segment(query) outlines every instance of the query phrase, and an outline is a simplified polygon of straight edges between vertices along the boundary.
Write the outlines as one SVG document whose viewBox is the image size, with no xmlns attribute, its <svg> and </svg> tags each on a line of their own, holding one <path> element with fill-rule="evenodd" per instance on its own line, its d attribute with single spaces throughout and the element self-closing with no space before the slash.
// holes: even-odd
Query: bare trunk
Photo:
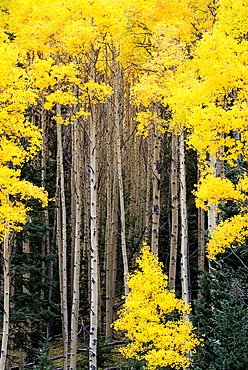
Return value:
<svg viewBox="0 0 248 370">
<path fill-rule="evenodd" d="M 154 127 L 153 130 L 153 151 L 152 174 L 152 187 L 153 191 L 152 212 L 152 225 L 151 246 L 151 250 L 153 254 L 158 254 L 159 227 L 160 217 L 160 181 L 161 183 L 160 174 L 160 156 L 161 136 L 161 132 Z"/>
<path fill-rule="evenodd" d="M 43 144 L 42 142 L 41 161 L 41 165 L 42 169 L 41 173 L 42 183 L 42 187 L 46 188 L 46 174 L 47 156 L 48 158 L 47 149 L 48 151 L 47 144 L 48 136 L 47 129 L 46 112 L 44 108 L 43 109 L 44 97 L 41 109 L 41 122 L 42 136 Z M 48 299 L 50 303 L 52 299 L 53 285 L 53 261 L 51 260 L 48 264 L 47 270 L 47 274 L 49 278 L 49 286 Z M 51 255 L 50 242 L 50 236 L 47 230 L 43 236 L 42 243 L 42 251 L 47 255 Z M 49 226 L 49 213 L 48 209 L 42 209 L 42 216 L 43 222 L 47 229 L 48 231 Z M 47 325 L 47 338 L 51 337 L 52 333 L 51 332 L 51 327 L 49 322 Z M 51 307 L 49 304 L 48 310 L 51 311 Z"/>
<path fill-rule="evenodd" d="M 78 129 L 77 122 L 74 122 L 73 129 L 73 147 L 72 145 L 73 150 L 72 154 L 74 158 L 73 162 L 74 168 L 73 168 L 75 205 L 75 219 L 71 222 L 75 222 L 74 231 L 75 232 L 74 236 L 74 267 L 72 272 L 73 274 L 73 298 L 72 302 L 71 323 L 71 345 L 70 370 L 76 370 L 77 343 L 78 323 L 79 299 L 80 299 L 79 288 L 80 266 L 80 235 L 81 213 L 80 182 L 79 159 L 78 157 L 80 152 L 79 141 Z"/>
<path fill-rule="evenodd" d="M 0 368 L 1 370 L 5 370 L 6 366 L 7 352 L 8 347 L 9 327 L 9 318 L 10 296 L 10 251 L 9 236 L 9 232 L 5 232 L 5 237 L 3 243 L 3 258 L 4 280 L 4 305 L 3 324 L 2 343 L 1 347 Z"/>
<path fill-rule="evenodd" d="M 90 240 L 91 245 L 90 256 L 90 291 L 91 295 L 90 300 L 90 328 L 89 351 L 89 370 L 97 370 L 97 349 L 98 327 L 98 306 L 99 294 L 98 289 L 99 285 L 98 266 L 98 241 L 97 218 L 97 174 L 96 151 L 96 120 L 95 107 L 92 102 L 90 105 L 91 110 L 90 123 L 90 127 L 89 131 L 90 135 L 89 147 L 90 165 Z M 95 55 L 92 48 L 91 59 L 91 79 L 95 82 L 95 66 L 94 59 Z"/>
<path fill-rule="evenodd" d="M 147 138 L 147 162 L 146 169 L 147 167 L 146 174 L 146 194 L 145 213 L 145 225 L 147 228 L 145 234 L 145 239 L 147 243 L 149 239 L 150 223 L 150 216 L 151 212 L 150 208 L 151 201 L 150 196 L 151 198 L 151 179 L 152 175 L 151 162 L 150 164 L 151 159 L 152 143 L 152 138 L 150 134 Z"/>
<path fill-rule="evenodd" d="M 178 202 L 179 204 L 178 195 L 178 166 L 179 162 L 178 153 L 178 136 L 172 133 L 172 148 L 171 171 L 170 175 L 171 195 L 171 219 L 170 242 L 170 252 L 169 275 L 169 288 L 175 290 L 176 276 L 177 251 L 178 247 Z"/>
<path fill-rule="evenodd" d="M 113 55 L 114 77 L 114 98 L 115 120 L 116 146 L 117 168 L 117 174 L 119 185 L 120 210 L 121 226 L 121 243 L 123 263 L 124 277 L 124 294 L 128 295 L 129 291 L 127 283 L 128 275 L 128 261 L 126 247 L 126 225 L 125 216 L 124 193 L 123 183 L 122 168 L 121 138 L 120 128 L 121 120 L 120 114 L 121 109 L 119 100 L 120 98 L 120 86 L 121 74 L 120 67 L 121 66 L 117 65 L 116 59 L 115 50 L 113 50 Z"/>
<path fill-rule="evenodd" d="M 114 173 L 113 161 L 115 163 L 115 149 L 113 143 L 113 128 L 111 112 L 111 107 L 108 107 L 108 128 L 106 144 L 107 148 L 107 168 L 106 187 L 107 209 L 105 238 L 106 250 L 105 261 L 106 259 L 106 322 L 105 337 L 107 342 L 112 342 L 112 330 L 111 325 L 113 322 L 113 309 L 115 293 L 116 279 L 117 239 L 116 233 L 118 226 L 118 198 L 117 179 Z"/>
<path fill-rule="evenodd" d="M 179 137 L 179 150 L 180 172 L 179 178 L 180 182 L 180 200 L 181 222 L 181 270 L 182 292 L 182 296 L 186 304 L 190 303 L 189 280 L 189 264 L 188 241 L 188 227 L 187 216 L 186 193 L 186 177 L 185 160 L 184 137 L 184 133 L 182 130 Z"/>
<path fill-rule="evenodd" d="M 198 268 L 199 270 L 203 270 L 205 267 L 205 236 L 204 232 L 205 228 L 205 211 L 201 208 L 199 208 L 198 211 Z"/>
<path fill-rule="evenodd" d="M 63 370 L 67 370 L 68 356 L 68 318 L 67 295 L 67 252 L 66 229 L 66 213 L 65 194 L 64 175 L 63 158 L 62 139 L 62 135 L 61 124 L 57 122 L 57 177 L 58 195 L 59 207 L 57 211 L 57 237 L 59 260 L 60 285 L 61 307 L 62 326 L 63 342 Z M 60 116 L 61 113 L 61 108 L 59 104 L 57 104 L 57 111 Z"/>
</svg>

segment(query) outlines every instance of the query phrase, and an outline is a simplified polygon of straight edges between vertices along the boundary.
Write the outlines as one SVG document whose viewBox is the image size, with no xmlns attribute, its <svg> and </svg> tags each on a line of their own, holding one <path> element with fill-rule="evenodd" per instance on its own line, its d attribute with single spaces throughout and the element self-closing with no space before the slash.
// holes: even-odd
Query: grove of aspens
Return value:
<svg viewBox="0 0 248 370">
<path fill-rule="evenodd" d="M 1 256 L 0 273 L 1 331 L 0 370 L 56 370 L 248 370 L 248 79 L 248 0 L 0 0 L 0 228 Z"/>
</svg>

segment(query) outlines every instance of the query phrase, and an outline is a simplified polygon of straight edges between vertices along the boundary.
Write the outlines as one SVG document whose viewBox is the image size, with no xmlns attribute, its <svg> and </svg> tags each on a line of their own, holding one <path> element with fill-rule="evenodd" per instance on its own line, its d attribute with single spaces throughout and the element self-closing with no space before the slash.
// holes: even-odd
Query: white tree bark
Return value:
<svg viewBox="0 0 248 370">
<path fill-rule="evenodd" d="M 160 158 L 161 136 L 161 132 L 154 127 L 153 130 L 152 144 L 153 146 L 152 169 L 152 189 L 153 193 L 152 208 L 152 223 L 151 246 L 151 253 L 158 254 L 159 227 L 160 217 L 160 181 L 161 183 L 160 174 Z"/>
<path fill-rule="evenodd" d="M 59 203 L 57 213 L 57 238 L 59 261 L 60 285 L 61 309 L 62 324 L 63 344 L 63 370 L 67 370 L 68 356 L 68 317 L 67 294 L 67 251 L 66 228 L 66 212 L 65 195 L 64 172 L 63 160 L 62 137 L 62 133 L 61 124 L 57 122 L 57 175 L 58 177 L 57 182 L 58 190 L 57 188 L 58 195 L 57 199 Z M 61 108 L 59 104 L 57 104 L 57 111 L 58 115 L 61 115 Z"/>
<path fill-rule="evenodd" d="M 117 174 L 119 186 L 120 209 L 121 227 L 121 245 L 123 262 L 124 278 L 124 294 L 128 296 L 129 290 L 127 283 L 128 275 L 128 262 L 126 246 L 126 223 L 125 216 L 124 193 L 123 183 L 122 168 L 121 138 L 120 125 L 121 124 L 120 111 L 120 100 L 119 102 L 120 94 L 120 87 L 121 73 L 120 66 L 117 64 L 115 52 L 115 48 L 113 48 L 113 58 L 114 80 L 114 103 L 115 119 L 116 147 L 117 169 Z"/>
<path fill-rule="evenodd" d="M 90 329 L 89 352 L 89 370 L 97 370 L 97 349 L 98 327 L 98 306 L 99 294 L 98 287 L 99 289 L 98 263 L 98 241 L 97 218 L 97 174 L 96 151 L 96 117 L 95 111 L 96 107 L 91 102 L 90 106 L 91 114 L 90 118 L 89 139 L 90 172 L 90 237 L 91 241 L 90 260 L 90 291 L 91 295 L 90 300 Z M 92 47 L 91 58 L 91 79 L 95 82 L 95 61 L 94 63 L 95 54 Z"/>
<path fill-rule="evenodd" d="M 171 214 L 170 247 L 170 252 L 169 275 L 169 288 L 175 290 L 176 276 L 177 253 L 178 245 L 178 228 L 179 214 L 178 183 L 178 168 L 179 164 L 178 151 L 178 135 L 172 134 L 172 139 L 171 146 L 172 144 L 171 152 L 172 150 L 171 167 L 170 179 L 171 191 Z"/>
<path fill-rule="evenodd" d="M 180 172 L 179 176 L 180 184 L 180 203 L 181 225 L 181 272 L 182 292 L 182 296 L 186 304 L 188 304 L 190 300 L 189 285 L 189 264 L 188 241 L 188 225 L 187 216 L 186 193 L 186 179 L 185 158 L 184 137 L 185 135 L 183 130 L 181 130 L 179 138 L 179 152 Z"/>
<path fill-rule="evenodd" d="M 10 291 L 10 251 L 9 236 L 9 232 L 5 232 L 5 237 L 3 243 L 3 259 L 4 281 L 4 304 L 3 325 L 2 342 L 1 347 L 0 368 L 1 370 L 5 370 L 6 366 L 7 353 L 8 345 L 9 329 L 9 325 Z"/>
<path fill-rule="evenodd" d="M 75 207 L 75 220 L 71 220 L 74 222 L 74 250 L 73 257 L 74 255 L 74 267 L 72 272 L 73 276 L 73 294 L 72 301 L 71 324 L 71 349 L 70 366 L 70 370 L 76 370 L 77 346 L 78 320 L 79 302 L 80 297 L 79 290 L 80 266 L 80 236 L 81 214 L 80 174 L 79 161 L 78 157 L 80 152 L 79 142 L 78 127 L 77 121 L 75 121 L 72 128 L 73 134 L 72 156 L 74 157 L 73 164 L 73 181 L 74 185 Z"/>
</svg>

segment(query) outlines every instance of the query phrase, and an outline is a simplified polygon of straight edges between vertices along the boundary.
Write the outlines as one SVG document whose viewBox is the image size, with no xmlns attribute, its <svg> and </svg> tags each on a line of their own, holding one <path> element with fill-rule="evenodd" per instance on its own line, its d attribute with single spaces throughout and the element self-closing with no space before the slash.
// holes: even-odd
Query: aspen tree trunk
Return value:
<svg viewBox="0 0 248 370">
<path fill-rule="evenodd" d="M 205 226 L 205 211 L 201 208 L 199 208 L 198 211 L 198 270 L 201 270 L 205 268 L 205 247 L 204 249 L 205 243 L 205 236 L 204 232 Z"/>
<path fill-rule="evenodd" d="M 23 369 L 24 367 L 24 360 L 25 354 L 22 347 L 20 347 L 19 352 L 19 356 L 18 365 L 20 369 Z M 22 249 L 23 253 L 28 254 L 30 253 L 30 244 L 29 240 L 23 240 L 22 243 Z M 27 320 L 27 325 L 24 326 L 26 326 L 25 329 L 27 333 L 30 333 L 31 325 L 31 324 L 30 320 Z M 24 281 L 26 282 L 30 280 L 30 272 L 25 272 L 27 273 L 23 274 Z M 27 288 L 26 285 L 23 285 L 23 292 L 27 294 L 30 294 L 30 292 Z M 29 216 L 28 215 L 26 220 L 28 224 L 29 223 L 31 222 L 31 217 Z"/>
<path fill-rule="evenodd" d="M 120 115 L 121 113 L 121 108 L 119 98 L 120 100 L 120 90 L 121 72 L 120 67 L 121 66 L 117 65 L 115 48 L 113 48 L 113 58 L 114 80 L 114 100 L 115 120 L 116 146 L 117 168 L 117 174 L 119 185 L 120 208 L 121 228 L 121 243 L 123 263 L 124 277 L 124 293 L 127 297 L 129 290 L 127 283 L 128 275 L 128 262 L 126 246 L 126 223 L 125 216 L 124 193 L 123 183 L 122 168 L 122 164 L 121 141 L 121 135 L 120 131 L 121 119 Z"/>
<path fill-rule="evenodd" d="M 198 216 L 198 271 L 202 271 L 205 267 L 205 236 L 204 232 L 205 228 L 205 212 L 206 211 L 201 208 L 197 208 Z M 201 286 L 199 286 L 197 294 L 197 298 L 200 299 L 201 297 Z M 197 172 L 198 181 L 199 183 L 200 175 L 200 170 L 199 167 Z"/>
<path fill-rule="evenodd" d="M 199 271 L 204 269 L 205 267 L 205 236 L 204 232 L 205 228 L 205 210 L 201 209 L 203 208 L 198 208 L 198 254 L 198 269 Z M 198 181 L 199 183 L 200 175 L 200 170 L 198 167 L 198 174 L 197 172 Z"/>
<path fill-rule="evenodd" d="M 151 246 L 151 252 L 158 255 L 158 246 L 159 232 L 160 210 L 160 181 L 161 183 L 160 174 L 160 158 L 161 136 L 161 132 L 154 127 L 153 130 L 153 152 L 152 175 L 152 188 L 153 192 L 152 211 L 152 223 Z"/>
<path fill-rule="evenodd" d="M 7 352 L 8 347 L 9 325 L 9 318 L 10 296 L 10 249 L 9 236 L 9 232 L 7 231 L 4 238 L 3 245 L 3 259 L 4 281 L 4 304 L 3 325 L 2 342 L 1 347 L 0 368 L 1 370 L 5 370 L 6 366 Z"/>
<path fill-rule="evenodd" d="M 71 222 L 75 222 L 74 231 L 74 268 L 72 272 L 73 274 L 73 298 L 72 302 L 71 323 L 71 349 L 70 366 L 70 370 L 76 370 L 77 346 L 78 320 L 79 302 L 80 297 L 79 290 L 80 266 L 80 235 L 81 213 L 80 181 L 80 174 L 79 161 L 78 157 L 80 152 L 79 140 L 78 129 L 78 124 L 76 120 L 72 126 L 73 137 L 72 156 L 74 157 L 73 164 L 74 165 L 73 172 L 73 177 L 75 200 L 75 219 Z"/>
<path fill-rule="evenodd" d="M 189 264 L 188 241 L 188 225 L 187 216 L 186 193 L 186 177 L 185 160 L 184 135 L 185 135 L 182 129 L 179 136 L 179 153 L 180 171 L 179 175 L 180 185 L 180 203 L 181 225 L 181 270 L 182 292 L 182 296 L 186 304 L 190 303 L 189 280 Z"/>
<path fill-rule="evenodd" d="M 189 269 L 189 262 L 188 239 L 188 218 L 187 214 L 186 193 L 186 178 L 185 155 L 185 133 L 181 128 L 179 138 L 179 166 L 180 170 L 179 175 L 179 180 L 180 186 L 179 184 L 180 194 L 180 207 L 181 229 L 181 275 L 182 293 L 182 297 L 186 305 L 190 302 L 189 277 L 190 272 Z M 188 319 L 188 315 L 184 313 L 184 318 L 187 322 Z M 188 370 L 188 368 L 184 367 L 183 370 Z"/>
<path fill-rule="evenodd" d="M 41 172 L 41 183 L 42 187 L 46 188 L 46 175 L 47 153 L 47 144 L 48 136 L 47 131 L 46 112 L 43 106 L 44 104 L 44 96 L 42 100 L 41 113 L 41 119 L 42 139 L 41 162 L 42 171 Z M 53 277 L 53 261 L 48 263 L 47 273 L 49 277 L 49 286 L 48 299 L 50 303 L 52 299 L 52 295 L 53 287 L 52 289 Z M 42 241 L 42 251 L 47 255 L 51 255 L 49 231 L 47 231 L 43 236 Z M 49 212 L 47 208 L 42 210 L 42 216 L 43 222 L 47 229 L 48 230 L 49 224 Z M 51 327 L 49 322 L 47 325 L 47 338 L 51 337 Z M 51 308 L 49 304 L 48 309 L 50 312 Z"/>
<path fill-rule="evenodd" d="M 74 273 L 73 275 L 74 267 L 74 247 L 75 237 L 74 239 L 75 233 L 75 221 L 76 217 L 75 213 L 76 209 L 75 188 L 75 181 L 74 183 L 75 178 L 74 174 L 75 170 L 75 158 L 74 153 L 75 155 L 74 142 L 74 134 L 75 128 L 73 124 L 71 127 L 71 226 L 71 248 L 70 255 L 71 253 L 70 270 L 71 271 L 70 278 L 70 295 L 72 298 L 73 294 L 73 287 Z"/>
<path fill-rule="evenodd" d="M 113 321 L 113 309 L 115 292 L 116 276 L 117 243 L 117 237 L 116 233 L 118 221 L 118 213 L 117 209 L 118 205 L 118 198 L 117 179 L 114 173 L 113 163 L 115 160 L 115 151 L 113 147 L 113 127 L 112 123 L 113 121 L 111 113 L 111 107 L 107 105 L 107 116 L 108 122 L 106 146 L 107 154 L 107 165 L 106 188 L 107 207 L 106 210 L 106 229 L 105 234 L 106 256 L 106 302 L 106 318 L 105 337 L 107 342 L 112 342 L 112 330 L 111 325 Z"/>
<path fill-rule="evenodd" d="M 89 370 L 97 370 L 97 345 L 98 323 L 98 306 L 99 294 L 98 289 L 99 285 L 98 266 L 98 241 L 97 218 L 97 174 L 96 151 L 96 120 L 95 107 L 93 103 L 90 103 L 91 114 L 90 117 L 90 126 L 89 130 L 90 136 L 89 144 L 90 166 L 90 241 L 91 245 L 90 256 L 90 291 L 91 295 L 90 300 L 90 328 L 89 351 Z M 92 46 L 91 59 L 91 79 L 95 82 L 95 54 Z"/>
<path fill-rule="evenodd" d="M 107 258 L 106 265 L 107 269 L 106 274 L 106 340 L 111 341 L 112 334 L 112 330 L 111 325 L 113 321 L 113 310 L 115 295 L 116 286 L 117 264 L 117 252 L 118 238 L 117 234 L 118 226 L 118 203 L 119 199 L 118 186 L 118 178 L 114 175 L 111 182 L 112 186 L 111 190 L 111 194 L 106 196 L 111 196 L 111 201 L 109 209 L 110 213 L 108 221 L 110 223 L 107 227 L 106 239 L 107 253 Z M 113 161 L 111 164 L 111 174 L 114 174 Z M 113 157 L 115 157 L 115 150 L 116 149 L 112 148 L 113 152 Z"/>
<path fill-rule="evenodd" d="M 152 172 L 150 160 L 151 160 L 152 140 L 152 138 L 150 134 L 147 138 L 147 164 L 146 169 L 147 167 L 146 174 L 146 194 L 145 213 L 145 225 L 147 228 L 145 234 L 145 240 L 147 243 L 149 238 L 150 220 L 150 212 L 151 214 L 150 207 L 150 199 L 151 193 L 150 195 L 151 187 L 151 182 Z"/>
<path fill-rule="evenodd" d="M 106 264 L 105 268 L 106 274 L 106 324 L 105 335 L 106 341 L 112 341 L 112 333 L 111 329 L 112 317 L 111 307 L 112 303 L 111 294 L 111 286 L 112 282 L 111 275 L 113 267 L 111 257 L 111 243 L 110 245 L 111 239 L 111 207 L 112 203 L 111 180 L 111 176 L 110 171 L 108 171 L 107 178 L 107 190 L 106 195 L 107 201 L 107 205 L 106 228 L 105 236 L 106 250 Z"/>
<path fill-rule="evenodd" d="M 208 230 L 209 232 L 213 231 L 217 223 L 217 215 L 216 210 L 217 206 L 215 205 L 213 205 L 208 211 Z M 216 168 L 216 160 L 213 155 L 210 155 L 210 165 L 212 169 L 212 173 L 215 177 L 217 175 Z"/>
<path fill-rule="evenodd" d="M 66 211 L 65 196 L 64 173 L 63 159 L 62 138 L 62 131 L 61 124 L 57 122 L 57 184 L 58 200 L 57 221 L 57 238 L 59 261 L 60 286 L 61 308 L 62 325 L 63 343 L 63 370 L 67 370 L 68 356 L 68 318 L 67 295 L 67 252 L 66 229 Z M 57 104 L 57 111 L 58 115 L 61 115 L 61 108 L 59 104 Z"/>
<path fill-rule="evenodd" d="M 172 150 L 171 167 L 170 179 L 171 193 L 171 219 L 170 242 L 170 252 L 169 275 L 169 288 L 175 290 L 176 276 L 177 251 L 178 245 L 178 223 L 179 219 L 178 208 L 179 204 L 178 195 L 178 167 L 179 163 L 178 152 L 178 135 L 172 134 L 172 141 L 171 143 L 172 147 L 171 152 Z"/>
<path fill-rule="evenodd" d="M 117 180 L 114 176 L 114 180 L 112 192 L 112 199 L 110 213 L 110 223 L 109 227 L 110 231 L 107 235 L 111 234 L 107 244 L 107 259 L 106 282 L 106 340 L 111 342 L 112 338 L 112 330 L 111 325 L 113 322 L 113 309 L 115 296 L 116 286 L 117 262 L 117 249 L 118 239 L 116 231 L 118 227 L 118 189 Z"/>
</svg>

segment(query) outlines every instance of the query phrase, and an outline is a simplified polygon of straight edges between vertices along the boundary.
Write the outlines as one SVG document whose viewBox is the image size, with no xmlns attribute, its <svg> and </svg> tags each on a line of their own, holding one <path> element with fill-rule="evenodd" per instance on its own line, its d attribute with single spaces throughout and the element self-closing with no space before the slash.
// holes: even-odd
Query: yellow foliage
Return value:
<svg viewBox="0 0 248 370">
<path fill-rule="evenodd" d="M 27 200 L 31 198 L 35 198 L 40 200 L 45 207 L 47 204 L 47 194 L 44 189 L 33 185 L 29 182 L 24 180 L 20 180 L 20 170 L 14 170 L 0 164 L 0 233 L 0 241 L 2 240 L 7 230 L 10 231 L 12 230 L 19 231 L 21 230 L 21 226 L 26 223 L 26 216 L 29 209 L 25 204 L 25 200 Z"/>
<path fill-rule="evenodd" d="M 231 181 L 226 178 L 215 177 L 211 174 L 208 175 L 201 179 L 201 183 L 197 186 L 197 190 L 194 193 L 196 197 L 196 206 L 204 209 L 208 210 L 209 206 L 214 205 L 218 205 L 221 201 L 225 201 L 232 200 L 239 202 L 245 202 L 246 198 L 245 194 L 240 192 L 242 186 L 241 182 L 237 188 Z M 244 186 L 247 185 L 247 179 L 246 181 L 243 179 Z"/>
<path fill-rule="evenodd" d="M 40 200 L 44 206 L 47 204 L 47 195 L 43 188 L 39 188 L 24 180 L 20 179 L 21 174 L 20 169 L 23 164 L 34 156 L 41 147 L 41 134 L 39 129 L 26 119 L 26 109 L 36 102 L 37 97 L 36 93 L 27 86 L 28 75 L 24 68 L 19 65 L 22 60 L 20 49 L 5 40 L 0 45 L 0 152 L 0 241 L 2 241 L 6 231 L 14 230 L 18 232 L 26 221 L 26 216 L 29 209 L 25 202 L 32 197 Z"/>
<path fill-rule="evenodd" d="M 148 246 L 144 242 L 141 252 L 141 254 L 137 261 L 139 269 L 129 276 L 128 285 L 131 291 L 125 299 L 124 307 L 120 312 L 120 317 L 114 324 L 115 330 L 124 330 L 126 337 L 132 341 L 121 348 L 122 354 L 126 357 L 131 357 L 139 359 L 145 359 L 149 369 L 153 370 L 159 366 L 164 367 L 168 365 L 179 370 L 183 366 L 188 366 L 190 362 L 188 355 L 199 343 L 193 332 L 193 327 L 188 317 L 190 310 L 190 306 L 185 304 L 182 299 L 177 299 L 174 292 L 168 290 L 168 277 L 162 273 L 162 264 L 158 262 L 158 257 L 152 254 Z"/>
<path fill-rule="evenodd" d="M 214 178 L 212 175 L 208 175 L 202 182 L 195 193 L 197 196 L 196 205 L 207 210 L 208 205 L 214 204 L 218 205 L 221 201 L 224 202 L 232 200 L 240 206 L 241 213 L 219 223 L 211 233 L 209 242 L 207 244 L 208 257 L 215 260 L 217 253 L 223 253 L 228 248 L 234 248 L 245 243 L 245 240 L 248 235 L 247 195 L 248 187 L 248 176 L 244 175 L 240 177 L 238 182 L 235 186 L 229 179 Z"/>
<path fill-rule="evenodd" d="M 8 8 L 1 12 L 0 33 L 0 115 L 0 166 L 20 166 L 34 155 L 41 146 L 40 131 L 25 119 L 26 108 L 44 100 L 44 108 L 51 110 L 56 103 L 69 107 L 67 117 L 55 115 L 55 121 L 66 124 L 78 119 L 87 119 L 90 110 L 88 105 L 106 102 L 113 92 L 110 86 L 89 79 L 90 64 L 94 62 L 97 71 L 108 78 L 111 73 L 108 65 L 111 60 L 113 50 L 118 50 L 117 58 L 130 76 L 134 70 L 139 76 L 131 91 L 133 101 L 141 110 L 137 117 L 138 133 L 147 136 L 152 124 L 163 132 L 167 130 L 178 132 L 183 129 L 188 131 L 188 145 L 196 150 L 207 174 L 195 193 L 197 197 L 197 205 L 207 209 L 206 203 L 211 205 L 231 199 L 243 205 L 246 199 L 247 178 L 240 179 L 236 187 L 228 179 L 214 179 L 210 173 L 208 159 L 210 154 L 234 167 L 240 155 L 243 160 L 248 160 L 247 100 L 248 86 L 248 73 L 247 62 L 248 46 L 247 35 L 248 21 L 247 14 L 248 0 L 128 0 L 124 2 L 119 0 L 67 0 L 12 0 L 1 6 Z M 162 118 L 151 108 L 157 105 L 168 109 L 173 119 Z M 9 42 L 6 31 L 14 34 L 15 39 Z"/>
<path fill-rule="evenodd" d="M 162 132 L 166 131 L 165 127 L 167 122 L 164 120 L 158 117 L 157 114 L 153 113 L 149 111 L 144 111 L 146 112 L 139 112 L 137 115 L 136 119 L 138 123 L 137 132 L 138 135 L 142 135 L 145 137 L 147 137 L 149 133 L 149 129 L 154 126 Z"/>
<path fill-rule="evenodd" d="M 83 101 L 83 97 L 86 101 L 88 100 L 92 103 L 101 103 L 105 102 L 107 98 L 111 96 L 113 93 L 113 89 L 109 86 L 103 83 L 97 83 L 93 81 L 89 81 L 83 85 L 81 89 L 83 94 L 81 98 Z"/>
<path fill-rule="evenodd" d="M 219 253 L 223 253 L 226 249 L 230 247 L 235 247 L 244 244 L 245 239 L 248 235 L 248 214 L 240 214 L 234 216 L 230 219 L 221 222 L 216 226 L 214 231 L 211 232 L 210 236 L 210 240 L 207 245 L 208 257 L 212 259 L 216 259 L 216 255 Z"/>
<path fill-rule="evenodd" d="M 64 91 L 60 89 L 59 89 L 54 92 L 46 96 L 46 101 L 44 104 L 44 108 L 48 110 L 51 110 L 54 104 L 54 103 L 58 103 L 62 105 L 72 106 L 72 105 L 77 103 L 78 100 L 77 99 L 73 92 L 69 91 Z"/>
</svg>

